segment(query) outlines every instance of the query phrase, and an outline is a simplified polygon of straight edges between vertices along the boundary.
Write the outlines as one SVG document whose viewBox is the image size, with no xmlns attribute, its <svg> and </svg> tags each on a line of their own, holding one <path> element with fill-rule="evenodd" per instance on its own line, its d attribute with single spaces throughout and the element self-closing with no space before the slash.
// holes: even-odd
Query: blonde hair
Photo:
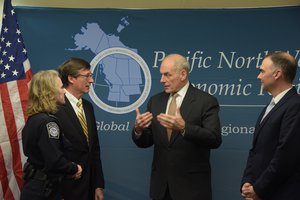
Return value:
<svg viewBox="0 0 300 200">
<path fill-rule="evenodd" d="M 58 93 L 57 84 L 57 78 L 59 78 L 58 73 L 54 70 L 48 70 L 44 71 L 40 71 L 33 76 L 29 86 L 28 97 L 28 103 L 26 112 L 28 116 L 34 115 L 34 114 L 43 112 L 50 113 L 54 113 L 57 111 L 58 107 L 56 102 L 57 102 L 56 98 Z"/>
</svg>

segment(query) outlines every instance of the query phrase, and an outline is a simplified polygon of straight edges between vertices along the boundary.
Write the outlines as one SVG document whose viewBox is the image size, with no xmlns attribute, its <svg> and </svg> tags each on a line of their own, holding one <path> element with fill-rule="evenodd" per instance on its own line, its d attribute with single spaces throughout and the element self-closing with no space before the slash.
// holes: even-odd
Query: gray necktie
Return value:
<svg viewBox="0 0 300 200">
<path fill-rule="evenodd" d="M 272 109 L 275 105 L 274 99 L 272 99 L 270 103 L 266 109 L 266 110 L 261 120 L 262 123 L 263 120 Z"/>
</svg>

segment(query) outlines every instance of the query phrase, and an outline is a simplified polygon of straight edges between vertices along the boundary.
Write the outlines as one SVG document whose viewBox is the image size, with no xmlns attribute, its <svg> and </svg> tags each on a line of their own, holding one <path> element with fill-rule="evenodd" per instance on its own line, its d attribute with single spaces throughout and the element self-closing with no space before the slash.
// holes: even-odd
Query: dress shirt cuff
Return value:
<svg viewBox="0 0 300 200">
<path fill-rule="evenodd" d="M 141 137 L 142 133 L 139 133 L 134 129 L 135 138 L 138 139 Z"/>
<path fill-rule="evenodd" d="M 181 130 L 180 133 L 184 138 L 185 135 L 185 131 L 186 133 L 185 128 Z"/>
</svg>

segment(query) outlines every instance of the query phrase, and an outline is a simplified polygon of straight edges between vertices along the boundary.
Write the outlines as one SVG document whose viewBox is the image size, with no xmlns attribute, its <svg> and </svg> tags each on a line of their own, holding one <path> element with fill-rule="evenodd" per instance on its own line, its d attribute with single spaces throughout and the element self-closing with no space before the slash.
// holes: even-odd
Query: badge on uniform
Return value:
<svg viewBox="0 0 300 200">
<path fill-rule="evenodd" d="M 54 122 L 48 122 L 50 123 L 46 124 L 48 132 L 49 138 L 59 139 L 60 132 L 59 129 L 58 125 Z"/>
</svg>

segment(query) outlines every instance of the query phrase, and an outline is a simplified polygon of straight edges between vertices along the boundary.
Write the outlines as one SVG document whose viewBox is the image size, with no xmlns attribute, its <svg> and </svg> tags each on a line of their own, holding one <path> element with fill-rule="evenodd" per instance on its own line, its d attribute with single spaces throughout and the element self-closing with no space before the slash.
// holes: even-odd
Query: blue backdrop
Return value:
<svg viewBox="0 0 300 200">
<path fill-rule="evenodd" d="M 33 71 L 44 69 L 56 69 L 62 62 L 70 57 L 81 57 L 92 63 L 95 80 L 92 91 L 85 97 L 94 103 L 97 120 L 102 159 L 106 183 L 105 200 L 149 200 L 149 183 L 152 149 L 138 149 L 131 140 L 131 131 L 135 117 L 133 109 L 137 106 L 144 112 L 149 96 L 161 91 L 159 67 L 164 56 L 170 53 L 179 53 L 185 55 L 191 64 L 190 79 L 195 86 L 217 97 L 221 107 L 220 114 L 222 129 L 223 143 L 219 149 L 213 150 L 211 155 L 213 191 L 214 200 L 236 200 L 241 199 L 239 191 L 241 177 L 251 143 L 256 119 L 265 104 L 269 104 L 270 96 L 262 92 L 257 77 L 262 59 L 270 51 L 288 51 L 295 56 L 298 64 L 300 63 L 300 7 L 249 9 L 212 9 L 178 10 L 134 10 L 112 9 L 54 9 L 17 7 L 18 18 Z M 294 82 L 299 92 L 299 72 Z"/>
</svg>

